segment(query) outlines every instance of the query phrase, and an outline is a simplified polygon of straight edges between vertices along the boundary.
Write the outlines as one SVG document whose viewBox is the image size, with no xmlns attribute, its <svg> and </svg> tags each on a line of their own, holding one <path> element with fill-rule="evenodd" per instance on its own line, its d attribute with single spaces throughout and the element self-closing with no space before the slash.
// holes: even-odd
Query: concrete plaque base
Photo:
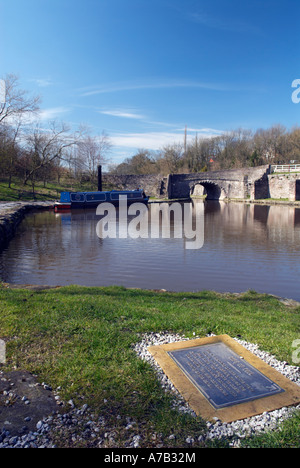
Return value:
<svg viewBox="0 0 300 468">
<path fill-rule="evenodd" d="M 160 346 L 151 346 L 149 350 L 163 370 L 194 411 L 205 419 L 210 420 L 216 417 L 225 422 L 230 422 L 288 406 L 300 403 L 300 387 L 295 384 L 240 345 L 227 335 L 212 337 L 168 344 Z"/>
</svg>

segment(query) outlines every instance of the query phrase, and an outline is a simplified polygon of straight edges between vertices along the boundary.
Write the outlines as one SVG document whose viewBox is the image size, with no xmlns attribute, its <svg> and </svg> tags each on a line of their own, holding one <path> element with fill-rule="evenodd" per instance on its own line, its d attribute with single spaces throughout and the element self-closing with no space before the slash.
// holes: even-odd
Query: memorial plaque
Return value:
<svg viewBox="0 0 300 468">
<path fill-rule="evenodd" d="M 168 353 L 179 366 L 195 386 L 205 395 L 208 400 L 216 409 L 226 407 L 283 392 L 284 390 L 265 376 L 235 353 L 227 346 L 223 343 L 218 343 L 207 345 L 170 352 Z"/>
<path fill-rule="evenodd" d="M 227 335 L 218 336 L 175 343 L 158 346 L 153 346 L 148 349 L 164 371 L 194 411 L 205 419 L 212 420 L 216 417 L 225 422 L 230 422 L 288 406 L 300 403 L 300 387 L 288 379 L 247 350 Z"/>
</svg>

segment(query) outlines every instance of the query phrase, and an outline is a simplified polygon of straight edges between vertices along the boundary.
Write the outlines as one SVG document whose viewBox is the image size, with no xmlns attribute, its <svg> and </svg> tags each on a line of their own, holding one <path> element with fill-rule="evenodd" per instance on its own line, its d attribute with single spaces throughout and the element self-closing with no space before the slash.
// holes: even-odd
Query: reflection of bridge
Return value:
<svg viewBox="0 0 300 468">
<path fill-rule="evenodd" d="M 300 241 L 300 209 L 293 206 L 287 206 L 250 203 L 225 203 L 214 202 L 210 203 L 204 203 L 205 217 L 205 225 L 210 223 L 209 219 L 214 223 L 216 222 L 222 229 L 216 229 L 213 234 L 224 240 L 224 244 L 232 242 L 241 246 L 255 244 L 261 247 L 267 243 L 273 243 L 275 249 L 282 250 L 284 248 L 288 252 L 292 253 L 296 251 Z M 193 204 L 203 203 L 203 200 L 194 200 Z"/>
</svg>

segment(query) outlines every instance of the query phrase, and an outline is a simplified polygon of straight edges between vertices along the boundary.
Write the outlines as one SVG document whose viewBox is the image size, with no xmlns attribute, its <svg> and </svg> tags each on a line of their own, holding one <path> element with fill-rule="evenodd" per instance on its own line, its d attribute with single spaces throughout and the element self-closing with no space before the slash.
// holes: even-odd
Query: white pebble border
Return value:
<svg viewBox="0 0 300 468">
<path fill-rule="evenodd" d="M 300 409 L 300 405 L 294 407 L 286 407 L 270 412 L 265 412 L 260 415 L 241 420 L 231 423 L 223 423 L 217 419 L 215 423 L 207 422 L 207 433 L 201 440 L 209 440 L 225 438 L 233 438 L 232 445 L 238 447 L 242 438 L 252 435 L 256 435 L 262 432 L 276 429 L 281 422 L 293 415 L 295 411 Z M 143 335 L 142 340 L 135 346 L 135 350 L 140 358 L 151 364 L 155 370 L 162 385 L 166 392 L 171 392 L 174 396 L 174 406 L 180 411 L 188 413 L 195 416 L 195 414 L 186 401 L 184 400 L 149 352 L 147 347 L 182 341 L 189 341 L 186 337 L 166 332 L 164 333 L 152 333 Z M 235 338 L 236 341 L 296 384 L 300 386 L 300 367 L 288 365 L 286 362 L 280 362 L 273 356 L 266 352 L 260 350 L 258 345 L 246 342 Z"/>
</svg>

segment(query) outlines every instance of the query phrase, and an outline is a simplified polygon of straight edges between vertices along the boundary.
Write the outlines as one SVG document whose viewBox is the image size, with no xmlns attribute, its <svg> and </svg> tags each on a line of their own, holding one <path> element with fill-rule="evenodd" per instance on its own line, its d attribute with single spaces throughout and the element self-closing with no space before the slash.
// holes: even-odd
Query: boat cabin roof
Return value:
<svg viewBox="0 0 300 468">
<path fill-rule="evenodd" d="M 88 192 L 61 192 L 60 202 L 82 202 L 103 201 L 118 200 L 120 195 L 126 195 L 130 198 L 142 198 L 144 191 L 140 189 L 135 190 L 125 190 L 121 191 L 115 190 L 98 192 L 100 191 Z"/>
</svg>

